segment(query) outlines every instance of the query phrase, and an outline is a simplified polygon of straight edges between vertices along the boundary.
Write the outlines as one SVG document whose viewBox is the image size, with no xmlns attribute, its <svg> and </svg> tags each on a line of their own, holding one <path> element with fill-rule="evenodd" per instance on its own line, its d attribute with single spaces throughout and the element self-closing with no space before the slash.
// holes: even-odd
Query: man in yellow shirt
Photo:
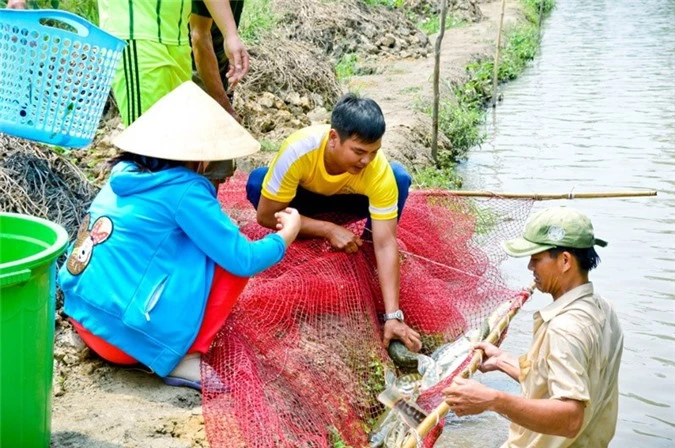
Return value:
<svg viewBox="0 0 675 448">
<path fill-rule="evenodd" d="M 623 347 L 623 333 L 616 314 L 610 303 L 595 293 L 587 273 L 601 261 L 593 246 L 605 246 L 606 242 L 596 238 L 590 220 L 578 210 L 565 207 L 553 207 L 533 215 L 526 225 L 522 238 L 505 242 L 504 247 L 508 254 L 515 257 L 530 256 L 529 269 L 533 272 L 536 286 L 541 291 L 552 295 L 554 301 L 534 314 L 534 337 L 528 353 L 516 359 L 490 344 L 478 344 L 486 356 L 481 366 L 483 372 L 500 370 L 521 383 L 522 397 L 489 388 L 473 380 L 456 379 L 453 385 L 443 391 L 446 402 L 457 415 L 473 415 L 489 410 L 499 413 L 512 421 L 508 439 L 501 447 L 541 447 L 552 448 L 573 447 L 594 448 L 607 447 L 615 432 L 618 410 L 618 375 Z"/>
<path fill-rule="evenodd" d="M 371 231 L 385 311 L 384 344 L 388 345 L 391 339 L 400 339 L 410 350 L 417 351 L 421 348 L 419 334 L 405 324 L 403 312 L 399 308 L 399 286 L 400 272 L 398 243 L 396 237 L 397 223 L 408 195 L 412 179 L 401 164 L 388 162 L 380 150 L 382 137 L 385 131 L 385 122 L 381 109 L 374 100 L 348 94 L 337 103 L 332 113 L 330 126 L 314 126 L 298 130 L 286 139 L 269 167 L 258 168 L 250 174 L 247 184 L 247 196 L 257 210 L 258 223 L 269 228 L 275 229 L 274 213 L 289 206 L 296 207 L 302 216 L 301 236 L 325 238 L 334 248 L 355 254 L 363 243 L 363 239 L 342 226 L 331 222 L 313 218 L 322 213 L 340 212 L 368 218 L 364 237 L 370 237 Z"/>
</svg>

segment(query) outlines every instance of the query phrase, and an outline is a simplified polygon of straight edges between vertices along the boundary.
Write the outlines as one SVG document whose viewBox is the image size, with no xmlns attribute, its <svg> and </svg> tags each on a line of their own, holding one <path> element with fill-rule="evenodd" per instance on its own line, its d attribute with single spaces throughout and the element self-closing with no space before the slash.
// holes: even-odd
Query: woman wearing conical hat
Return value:
<svg viewBox="0 0 675 448">
<path fill-rule="evenodd" d="M 59 283 L 64 295 L 64 310 L 85 342 L 104 359 L 121 364 L 144 363 L 169 384 L 200 389 L 200 354 L 205 353 L 227 317 L 249 277 L 279 262 L 298 233 L 301 219 L 295 209 L 287 209 L 277 214 L 277 231 L 257 241 L 249 241 L 221 209 L 214 186 L 202 174 L 210 162 L 249 155 L 259 150 L 260 144 L 211 98 L 192 82 L 186 82 L 158 102 L 113 141 L 124 152 L 115 159 L 110 178 L 93 201 L 59 275 Z"/>
</svg>

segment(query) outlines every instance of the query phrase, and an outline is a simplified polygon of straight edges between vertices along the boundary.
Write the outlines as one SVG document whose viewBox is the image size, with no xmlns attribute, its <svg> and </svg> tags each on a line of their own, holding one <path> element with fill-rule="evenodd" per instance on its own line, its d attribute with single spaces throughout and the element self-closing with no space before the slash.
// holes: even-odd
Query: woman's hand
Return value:
<svg viewBox="0 0 675 448">
<path fill-rule="evenodd" d="M 287 248 L 296 238 L 300 230 L 301 224 L 301 217 L 297 210 L 298 209 L 288 207 L 283 210 L 276 212 L 274 215 L 277 221 L 276 227 L 279 235 L 283 238 L 286 243 Z"/>
</svg>

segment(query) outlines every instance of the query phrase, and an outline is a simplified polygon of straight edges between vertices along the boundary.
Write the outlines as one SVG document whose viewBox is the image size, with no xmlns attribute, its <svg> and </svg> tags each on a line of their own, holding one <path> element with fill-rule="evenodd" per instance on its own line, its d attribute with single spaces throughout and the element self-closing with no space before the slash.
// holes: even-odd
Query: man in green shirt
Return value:
<svg viewBox="0 0 675 448">
<path fill-rule="evenodd" d="M 133 0 L 98 0 L 100 27 L 126 41 L 127 45 L 113 82 L 112 89 L 124 124 L 128 126 L 159 99 L 192 77 L 191 64 L 191 52 L 188 26 L 192 5 L 191 1 Z M 234 68 L 231 80 L 239 80 L 249 68 L 248 55 L 238 36 L 229 0 L 203 0 L 214 21 L 227 37 L 224 41 L 227 54 L 233 63 Z"/>
<path fill-rule="evenodd" d="M 190 17 L 190 32 L 193 61 L 193 80 L 224 108 L 232 117 L 241 123 L 241 119 L 233 107 L 232 93 L 227 93 L 238 83 L 240 78 L 233 77 L 231 84 L 228 78 L 233 76 L 235 69 L 230 65 L 226 49 L 225 37 L 214 21 L 209 10 L 204 2 L 200 0 L 192 0 L 192 13 Z M 233 175 L 235 170 L 235 163 L 231 160 L 226 160 L 209 166 L 207 177 L 218 183 Z M 238 27 L 244 4 L 244 0 L 231 0 L 230 4 L 236 26 Z M 247 66 L 244 73 L 249 70 Z"/>
</svg>

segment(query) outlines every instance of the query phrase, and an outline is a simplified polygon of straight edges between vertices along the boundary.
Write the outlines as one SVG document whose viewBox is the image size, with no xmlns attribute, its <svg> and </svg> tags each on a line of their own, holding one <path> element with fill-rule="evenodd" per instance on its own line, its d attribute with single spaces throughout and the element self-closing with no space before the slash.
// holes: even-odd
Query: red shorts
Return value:
<svg viewBox="0 0 675 448">
<path fill-rule="evenodd" d="M 187 353 L 206 353 L 217 333 L 222 327 L 230 313 L 239 296 L 248 282 L 248 277 L 238 277 L 224 270 L 216 264 L 212 286 L 209 294 L 201 327 L 195 341 Z M 139 362 L 121 350 L 99 337 L 94 335 L 73 319 L 70 319 L 80 337 L 91 349 L 104 359 L 110 362 L 118 364 L 135 364 Z"/>
</svg>

